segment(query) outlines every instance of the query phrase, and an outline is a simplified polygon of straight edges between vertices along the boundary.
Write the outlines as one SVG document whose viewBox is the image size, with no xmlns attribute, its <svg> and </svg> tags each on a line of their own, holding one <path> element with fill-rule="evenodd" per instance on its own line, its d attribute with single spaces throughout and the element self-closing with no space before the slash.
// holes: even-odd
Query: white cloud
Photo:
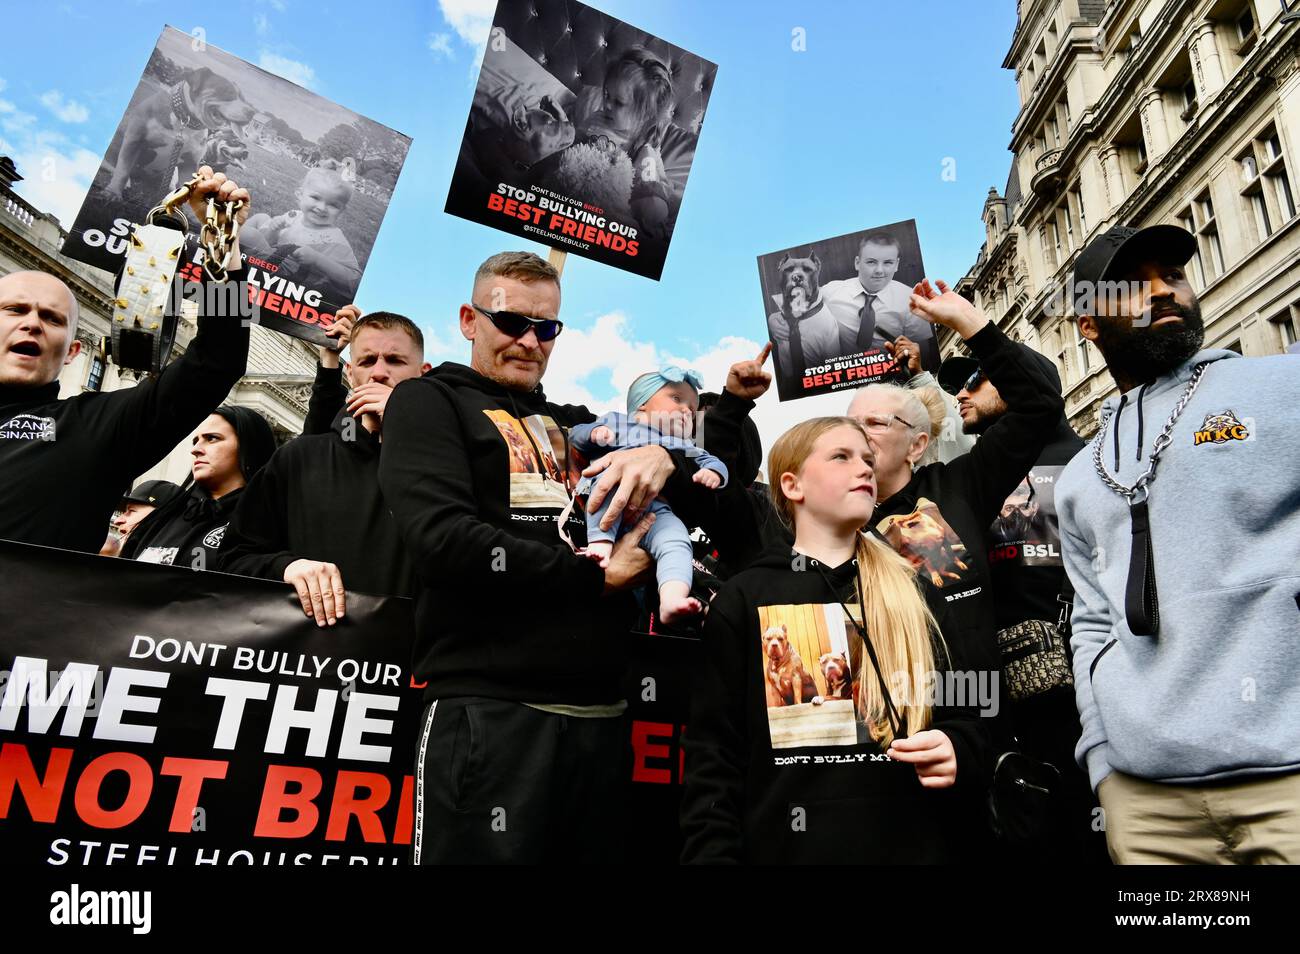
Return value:
<svg viewBox="0 0 1300 954">
<path fill-rule="evenodd" d="M 285 12 L 287 5 L 283 0 L 269 0 L 269 4 L 278 12 Z"/>
<path fill-rule="evenodd" d="M 429 36 L 427 42 L 428 49 L 435 54 L 435 59 L 454 59 L 455 52 L 451 44 L 451 34 L 445 33 L 436 33 Z"/>
<path fill-rule="evenodd" d="M 258 12 L 254 17 L 254 25 L 255 31 L 258 36 L 265 36 L 269 31 L 270 26 L 269 21 L 265 14 Z"/>
<path fill-rule="evenodd" d="M 64 100 L 62 92 L 56 89 L 52 89 L 47 91 L 40 96 L 40 102 L 63 122 L 74 123 L 83 123 L 89 118 L 89 113 L 85 106 L 72 100 Z"/>
<path fill-rule="evenodd" d="M 486 45 L 496 7 L 496 0 L 439 0 L 440 7 L 445 20 L 466 43 L 478 46 Z"/>
<path fill-rule="evenodd" d="M 263 50 L 260 54 L 258 64 L 262 68 L 309 89 L 315 89 L 317 81 L 314 69 L 307 64 L 287 58 L 267 50 Z"/>
<path fill-rule="evenodd" d="M 0 140 L 0 149 L 11 156 L 24 180 L 15 185 L 15 190 L 37 209 L 55 215 L 66 229 L 72 224 L 101 161 L 100 156 L 85 149 L 60 142 L 61 137 L 38 134 L 17 145 Z"/>
<path fill-rule="evenodd" d="M 36 116 L 15 108 L 12 103 L 0 101 L 0 128 L 12 135 L 20 135 L 30 132 L 31 128 L 36 122 Z"/>
</svg>

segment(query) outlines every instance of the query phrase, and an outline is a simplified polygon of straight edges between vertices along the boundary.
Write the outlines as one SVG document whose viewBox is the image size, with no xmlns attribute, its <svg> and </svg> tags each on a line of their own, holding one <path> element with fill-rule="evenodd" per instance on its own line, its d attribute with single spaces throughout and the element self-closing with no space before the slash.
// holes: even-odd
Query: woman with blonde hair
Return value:
<svg viewBox="0 0 1300 954">
<path fill-rule="evenodd" d="M 978 802 L 987 779 L 989 742 L 976 700 L 968 690 L 979 680 L 952 678 L 967 654 L 967 634 L 945 628 L 948 613 L 928 582 L 918 578 L 909 563 L 876 535 L 861 532 L 877 502 L 873 452 L 862 424 L 848 417 L 826 417 L 803 422 L 778 439 L 767 461 L 774 507 L 793 532 L 794 545 L 777 543 L 722 588 L 711 606 L 704 633 L 705 659 L 697 669 L 686 748 L 686 787 L 682 813 L 685 862 L 927 863 L 960 860 L 966 839 L 960 820 Z"/>
</svg>

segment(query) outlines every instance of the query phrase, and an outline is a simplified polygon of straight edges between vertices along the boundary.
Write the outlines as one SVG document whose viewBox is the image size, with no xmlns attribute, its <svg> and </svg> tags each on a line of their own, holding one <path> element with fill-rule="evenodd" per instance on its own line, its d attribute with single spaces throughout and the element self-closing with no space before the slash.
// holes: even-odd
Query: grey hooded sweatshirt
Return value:
<svg viewBox="0 0 1300 954">
<path fill-rule="evenodd" d="M 1066 468 L 1056 488 L 1064 562 L 1076 592 L 1072 621 L 1076 696 L 1083 732 L 1075 754 L 1096 789 L 1112 769 L 1155 782 L 1186 783 L 1300 771 L 1300 359 L 1286 355 L 1247 359 L 1226 350 L 1203 350 L 1171 373 L 1104 403 L 1114 413 L 1101 434 L 1104 467 L 1121 485 L 1130 486 L 1146 471 L 1153 446 L 1199 362 L 1210 362 L 1198 388 L 1174 426 L 1149 489 L 1150 528 L 1160 623 L 1155 636 L 1134 635 L 1124 612 L 1133 532 L 1127 502 L 1102 482 L 1093 465 L 1094 442 L 1079 453 Z"/>
</svg>

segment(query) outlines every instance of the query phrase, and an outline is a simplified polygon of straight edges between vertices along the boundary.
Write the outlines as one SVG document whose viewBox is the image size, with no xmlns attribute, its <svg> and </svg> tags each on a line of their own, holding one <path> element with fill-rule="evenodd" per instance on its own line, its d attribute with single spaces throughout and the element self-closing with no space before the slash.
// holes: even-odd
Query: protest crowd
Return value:
<svg viewBox="0 0 1300 954">
<path fill-rule="evenodd" d="M 52 418 L 57 440 L 5 440 L 0 537 L 23 543 L 257 577 L 291 584 L 303 614 L 323 630 L 346 624 L 350 591 L 414 599 L 412 676 L 424 686 L 415 765 L 414 863 L 619 861 L 616 819 L 627 777 L 625 639 L 642 604 L 670 630 L 703 640 L 692 682 L 680 820 L 683 862 L 936 862 L 1047 857 L 1075 863 L 1300 861 L 1300 751 L 1295 747 L 1297 579 L 1286 570 L 1299 535 L 1300 453 L 1295 442 L 1244 441 L 1233 427 L 1293 434 L 1295 359 L 1203 350 L 1200 308 L 1184 274 L 1192 237 L 1174 226 L 1108 230 L 1078 258 L 1075 289 L 1118 281 L 1130 296 L 1077 304 L 1079 331 L 1099 347 L 1122 393 L 1107 404 L 1099 436 L 1087 447 L 1065 422 L 1059 377 L 1050 361 L 1011 339 L 942 281 L 916 283 L 908 304 L 915 318 L 951 329 L 967 347 L 930 378 L 953 396 L 970 449 L 937 460 L 947 405 L 940 387 L 875 384 L 844 394 L 844 416 L 804 420 L 763 452 L 749 414 L 773 381 L 764 366 L 772 345 L 712 383 L 681 367 L 648 368 L 628 389 L 626 412 L 598 416 L 543 390 L 547 364 L 562 337 L 560 273 L 532 252 L 497 253 L 469 276 L 458 320 L 468 360 L 429 366 L 416 322 L 395 313 L 343 308 L 328 331 L 349 354 L 324 347 L 304 434 L 279 447 L 257 413 L 222 403 L 245 367 L 249 330 L 238 317 L 205 313 L 184 356 L 130 389 L 58 400 L 56 375 L 76 351 L 77 299 L 58 277 L 26 271 L 0 277 L 0 404 L 11 431 L 24 420 Z M 1035 517 L 1016 492 L 1036 466 L 1062 466 L 1054 497 L 1063 562 L 1054 567 L 991 562 L 1002 523 Z M 130 482 L 191 433 L 193 466 L 187 486 Z M 797 633 L 824 606 L 844 620 L 849 641 L 812 658 Z M 204 166 L 189 202 L 241 200 L 245 218 L 256 200 L 223 174 Z M 889 349 L 905 376 L 921 373 L 915 343 L 900 335 Z M 1255 700 L 1235 685 L 1249 673 L 1277 681 Z M 505 834 L 490 823 L 499 805 L 512 817 Z M 1227 434 L 1191 435 L 1202 419 Z M 236 244 L 226 281 L 241 281 Z M 1213 422 L 1229 406 L 1238 420 Z"/>
<path fill-rule="evenodd" d="M 967 295 L 924 272 L 914 220 L 758 256 L 766 342 L 717 381 L 678 365 L 641 368 L 614 410 L 586 407 L 546 388 L 548 364 L 565 343 L 563 255 L 577 254 L 657 281 L 661 274 L 717 66 L 578 3 L 501 3 L 483 62 L 446 212 L 551 247 L 441 263 L 439 277 L 461 287 L 459 360 L 430 365 L 421 328 L 450 331 L 451 314 L 400 315 L 372 283 L 366 311 L 353 301 L 410 139 L 167 27 L 67 244 L 88 264 L 118 275 L 110 306 L 113 362 L 141 372 L 134 386 L 60 397 L 59 373 L 82 351 L 78 290 L 44 270 L 0 274 L 0 560 L 67 569 L 72 605 L 85 578 L 150 580 L 154 631 L 118 612 L 114 664 L 36 656 L 67 604 L 0 638 L 7 680 L 0 688 L 0 835 L 24 827 L 52 857 L 78 857 L 55 823 L 113 830 L 143 817 L 173 843 L 189 837 L 202 785 L 229 781 L 247 814 L 247 841 L 381 844 L 413 864 L 637 862 L 627 843 L 631 791 L 646 775 L 633 709 L 657 690 L 634 666 L 632 646 L 660 644 L 689 662 L 655 780 L 671 787 L 668 845 L 682 864 L 1300 864 L 1300 357 L 1210 348 L 1193 279 L 1198 233 L 1117 213 L 1070 260 L 1069 339 L 1099 353 L 1116 388 L 1087 442 L 1069 423 L 1059 363 L 1008 334 Z M 133 666 L 203 614 L 238 611 L 181 581 L 246 587 L 245 630 L 284 634 L 299 656 L 245 665 L 246 682 L 211 664 L 204 686 Z M 280 439 L 259 409 L 230 400 L 248 369 L 252 322 L 312 344 L 320 352 L 302 434 Z M 401 665 L 374 663 L 367 685 L 328 685 L 325 667 L 372 612 L 401 630 Z M 765 444 L 752 416 L 769 390 L 780 401 L 836 392 L 837 416 L 808 416 Z M 156 768 L 132 748 L 159 732 L 205 747 L 155 759 L 158 777 L 182 774 L 174 809 L 149 803 Z M 160 297 L 168 287 L 199 307 L 195 333 L 173 361 Z M 113 670 L 90 730 L 67 674 Z M 314 143 L 266 105 L 291 118 L 321 109 L 332 118 Z M 178 444 L 191 456 L 183 483 L 151 478 Z M 238 748 L 278 761 L 233 782 Z M 1271 133 L 1261 135 L 1276 182 L 1287 183 Z M 171 217 L 201 237 L 190 247 L 158 223 Z M 75 745 L 78 769 L 109 759 L 68 786 Z M 196 642 L 195 661 L 228 648 Z"/>
</svg>

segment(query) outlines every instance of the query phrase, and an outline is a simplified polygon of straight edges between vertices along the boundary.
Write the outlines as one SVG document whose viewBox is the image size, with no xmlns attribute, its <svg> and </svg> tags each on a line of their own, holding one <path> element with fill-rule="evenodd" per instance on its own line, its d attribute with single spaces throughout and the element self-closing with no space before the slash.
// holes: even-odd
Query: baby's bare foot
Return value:
<svg viewBox="0 0 1300 954">
<path fill-rule="evenodd" d="M 683 618 L 698 615 L 703 612 L 703 605 L 698 599 L 688 596 L 672 596 L 666 597 L 661 593 L 659 608 L 661 621 L 671 624 Z"/>
<path fill-rule="evenodd" d="M 613 547 L 613 543 L 600 541 L 589 545 L 581 553 L 581 555 L 596 562 L 603 568 L 608 566 Z"/>
</svg>

